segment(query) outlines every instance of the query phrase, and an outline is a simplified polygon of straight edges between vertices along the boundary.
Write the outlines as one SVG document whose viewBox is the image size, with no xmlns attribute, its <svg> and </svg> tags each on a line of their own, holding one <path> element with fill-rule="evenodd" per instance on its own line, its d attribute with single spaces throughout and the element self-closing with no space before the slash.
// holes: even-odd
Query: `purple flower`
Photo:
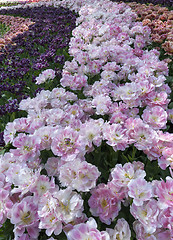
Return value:
<svg viewBox="0 0 173 240">
<path fill-rule="evenodd" d="M 5 145 L 4 138 L 3 140 L 4 132 L 1 132 L 0 135 L 0 147 L 4 147 Z"/>
</svg>

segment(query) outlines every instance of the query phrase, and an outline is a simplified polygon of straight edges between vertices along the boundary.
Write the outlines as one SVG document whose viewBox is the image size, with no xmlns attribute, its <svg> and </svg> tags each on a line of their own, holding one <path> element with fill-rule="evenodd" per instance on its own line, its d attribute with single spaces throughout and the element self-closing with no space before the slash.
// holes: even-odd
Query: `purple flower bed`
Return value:
<svg viewBox="0 0 173 240">
<path fill-rule="evenodd" d="M 173 123 L 173 117 L 171 79 L 172 69 L 164 55 L 154 48 L 150 37 L 151 29 L 136 20 L 137 14 L 125 3 L 119 4 L 106 0 L 56 0 L 54 5 L 70 8 L 79 13 L 69 44 L 68 52 L 71 57 L 67 62 L 68 56 L 66 52 L 61 55 L 57 52 L 56 57 L 49 55 L 56 64 L 65 60 L 62 72 L 62 77 L 53 89 L 53 83 L 56 78 L 55 66 L 41 67 L 44 62 L 40 56 L 35 57 L 41 61 L 33 61 L 33 70 L 38 73 L 33 76 L 31 71 L 25 75 L 29 78 L 32 74 L 32 80 L 41 87 L 45 85 L 45 89 L 32 96 L 22 100 L 19 105 L 20 109 L 26 112 L 26 117 L 19 117 L 7 123 L 4 132 L 4 140 L 6 144 L 0 156 L 0 225 L 0 239 L 29 240 L 84 240 L 88 239 L 97 240 L 173 240 L 173 135 L 170 131 L 170 123 Z M 41 51 L 46 40 L 38 27 L 38 40 Z M 22 48 L 28 46 L 24 39 Z"/>
<path fill-rule="evenodd" d="M 61 70 L 65 61 L 69 59 L 69 56 L 67 52 L 72 30 L 75 26 L 76 15 L 68 9 L 62 8 L 63 7 L 58 8 L 42 6 L 42 7 L 10 9 L 6 10 L 0 10 L 0 14 L 4 15 L 5 14 L 23 17 L 28 17 L 36 23 L 30 26 L 28 31 L 25 32 L 12 39 L 15 45 L 8 44 L 6 48 L 0 49 L 0 114 L 3 123 L 10 121 L 9 114 L 14 112 L 18 112 L 18 103 L 23 99 L 29 96 L 35 96 L 37 92 L 43 89 L 51 89 L 59 84 L 59 80 L 61 77 Z M 43 84 L 39 87 L 35 83 L 35 79 L 41 71 L 48 68 L 52 68 L 55 70 L 56 76 L 52 84 L 47 85 Z M 2 124 L 0 124 L 0 131 L 4 130 Z M 3 145 L 2 139 L 0 136 L 0 144 Z"/>
</svg>

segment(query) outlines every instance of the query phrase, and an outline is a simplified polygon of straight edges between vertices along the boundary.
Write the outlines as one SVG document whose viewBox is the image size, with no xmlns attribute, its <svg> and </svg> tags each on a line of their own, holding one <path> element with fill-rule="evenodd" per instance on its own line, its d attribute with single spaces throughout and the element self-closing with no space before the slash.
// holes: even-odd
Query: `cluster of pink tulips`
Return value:
<svg viewBox="0 0 173 240">
<path fill-rule="evenodd" d="M 12 145 L 11 149 L 0 157 L 0 223 L 3 224 L 8 218 L 14 226 L 15 240 L 38 239 L 43 228 L 49 240 L 58 239 L 58 235 L 64 232 L 68 240 L 84 240 L 88 239 L 99 240 L 130 240 L 132 236 L 129 224 L 124 218 L 118 216 L 123 206 L 129 206 L 131 214 L 135 220 L 133 224 L 133 230 L 138 240 L 168 240 L 173 239 L 173 172 L 173 134 L 165 131 L 168 121 L 173 121 L 173 110 L 169 108 L 171 88 L 164 82 L 169 73 L 168 64 L 164 61 L 159 60 L 159 51 L 155 49 L 148 51 L 143 48 L 152 42 L 150 37 L 151 31 L 149 27 L 135 21 L 137 16 L 128 5 L 123 3 L 119 4 L 106 0 L 94 1 L 65 0 L 48 2 L 47 5 L 61 6 L 70 8 L 79 13 L 69 46 L 69 53 L 74 59 L 65 63 L 61 80 L 61 87 L 55 88 L 51 91 L 43 90 L 34 98 L 28 98 L 20 102 L 20 109 L 26 111 L 28 115 L 24 118 L 19 118 L 7 124 L 4 134 L 5 143 Z M 130 161 L 124 164 L 118 163 L 111 169 L 106 183 L 100 182 L 103 172 L 96 164 L 97 160 L 90 162 L 86 161 L 88 155 L 101 147 L 103 143 L 111 147 L 113 151 L 122 153 L 130 147 L 145 154 L 150 161 L 157 161 L 160 168 L 164 171 L 167 167 L 170 168 L 170 174 L 165 180 L 145 179 L 146 175 L 145 166 L 141 161 Z M 37 84 L 49 81 L 55 77 L 54 69 L 46 69 L 37 78 Z M 104 230 L 99 228 L 96 219 L 106 226 Z M 50 153 L 50 156 L 45 160 L 42 153 Z M 31 7 L 38 6 L 44 3 L 32 3 Z M 84 210 L 87 203 L 90 213 Z M 90 193 L 89 200 L 84 196 Z M 110 225 L 117 220 L 113 228 Z"/>
</svg>

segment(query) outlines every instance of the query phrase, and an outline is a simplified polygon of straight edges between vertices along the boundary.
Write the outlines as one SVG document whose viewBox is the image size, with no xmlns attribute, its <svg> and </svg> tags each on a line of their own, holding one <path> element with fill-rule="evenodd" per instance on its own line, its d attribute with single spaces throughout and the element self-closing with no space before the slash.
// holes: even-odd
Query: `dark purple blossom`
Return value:
<svg viewBox="0 0 173 240">
<path fill-rule="evenodd" d="M 4 147 L 5 145 L 4 138 L 3 140 L 4 132 L 0 132 L 0 147 Z"/>
<path fill-rule="evenodd" d="M 65 57 L 62 55 L 56 55 L 54 58 L 55 63 L 57 63 L 64 64 L 65 60 Z"/>
</svg>

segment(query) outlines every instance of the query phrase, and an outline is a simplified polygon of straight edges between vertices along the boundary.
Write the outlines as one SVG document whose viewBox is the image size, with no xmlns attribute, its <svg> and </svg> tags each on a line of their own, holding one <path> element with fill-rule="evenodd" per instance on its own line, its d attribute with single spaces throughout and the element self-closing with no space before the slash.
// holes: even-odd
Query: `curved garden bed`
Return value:
<svg viewBox="0 0 173 240">
<path fill-rule="evenodd" d="M 0 163 L 0 217 L 0 235 L 2 239 L 52 239 L 84 240 L 88 239 L 111 240 L 119 239 L 124 240 L 168 240 L 173 239 L 172 215 L 173 153 L 173 140 L 172 125 L 173 121 L 172 86 L 173 77 L 172 54 L 172 12 L 150 5 L 146 16 L 141 15 L 145 5 L 118 3 L 110 1 L 72 1 L 41 2 L 0 8 L 0 15 L 28 18 L 33 22 L 25 31 L 12 38 L 10 43 L 0 49 L 1 109 L 1 129 L 2 133 Z M 159 20 L 167 27 L 161 40 L 156 42 L 156 34 L 160 35 Z M 156 15 L 155 20 L 151 19 L 151 14 Z"/>
</svg>

